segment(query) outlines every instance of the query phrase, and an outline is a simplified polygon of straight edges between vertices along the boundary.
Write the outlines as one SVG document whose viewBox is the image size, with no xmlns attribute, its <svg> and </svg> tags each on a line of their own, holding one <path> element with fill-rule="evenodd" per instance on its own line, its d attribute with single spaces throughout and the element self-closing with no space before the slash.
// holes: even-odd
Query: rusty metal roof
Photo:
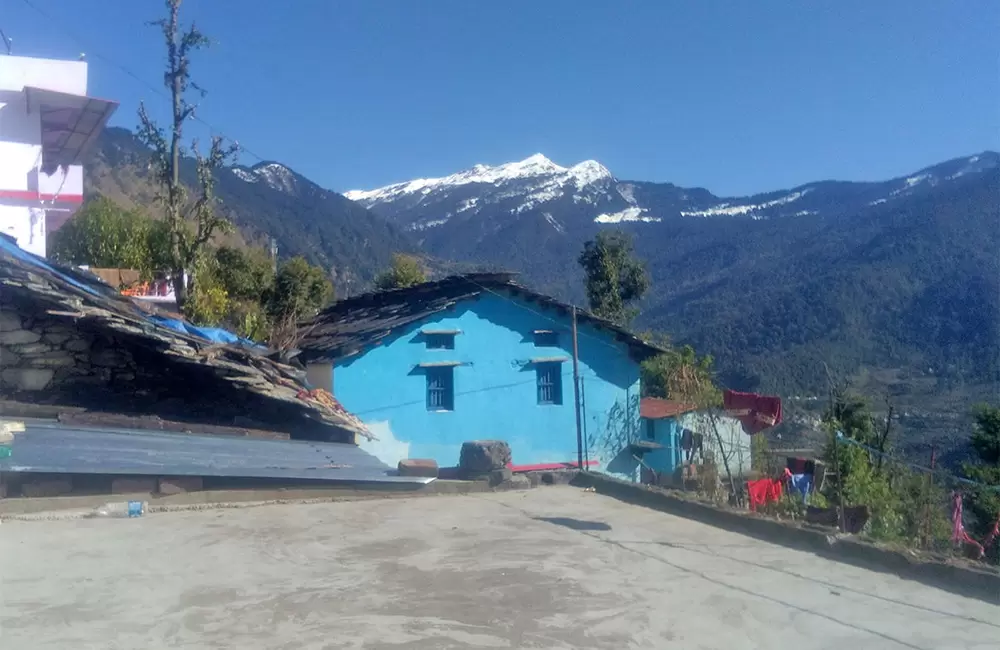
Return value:
<svg viewBox="0 0 1000 650">
<path fill-rule="evenodd" d="M 669 400 L 661 398 L 651 397 L 641 398 L 640 405 L 640 417 L 646 419 L 662 419 L 675 417 L 690 412 L 698 410 L 696 405 Z"/>
</svg>

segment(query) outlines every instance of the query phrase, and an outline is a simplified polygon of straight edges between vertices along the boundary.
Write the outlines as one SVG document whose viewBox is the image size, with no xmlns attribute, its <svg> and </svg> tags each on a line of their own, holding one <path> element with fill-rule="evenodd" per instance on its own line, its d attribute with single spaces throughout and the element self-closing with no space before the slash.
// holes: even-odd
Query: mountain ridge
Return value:
<svg viewBox="0 0 1000 650">
<path fill-rule="evenodd" d="M 387 266 L 394 252 L 420 252 L 416 243 L 396 226 L 336 192 L 324 188 L 285 165 L 275 161 L 262 161 L 252 166 L 236 165 L 217 170 L 215 187 L 219 211 L 233 223 L 247 242 L 267 247 L 270 237 L 277 239 L 280 257 L 302 256 L 325 269 L 337 285 L 341 295 L 367 287 L 375 275 Z M 155 211 L 156 187 L 149 175 L 149 150 L 127 129 L 112 127 L 103 132 L 85 165 L 85 195 L 102 194 L 127 205 L 135 205 Z M 181 166 L 181 180 L 190 187 L 198 184 L 194 160 L 185 156 Z"/>
<path fill-rule="evenodd" d="M 575 261 L 584 241 L 611 227 L 635 234 L 637 253 L 646 260 L 654 282 L 635 327 L 656 328 L 717 357 L 721 380 L 732 387 L 797 392 L 820 389 L 825 379 L 821 362 L 832 361 L 843 374 L 894 369 L 946 381 L 979 381 L 991 371 L 982 361 L 993 357 L 955 338 L 956 330 L 983 347 L 993 345 L 975 332 L 992 330 L 997 304 L 991 252 L 997 228 L 987 228 L 996 212 L 995 179 L 1000 176 L 1000 154 L 988 151 L 945 161 L 893 179 L 872 182 L 820 181 L 745 197 L 718 197 L 706 189 L 640 181 L 623 181 L 595 160 L 564 167 L 540 155 L 500 166 L 479 165 L 439 179 L 418 179 L 345 196 L 324 188 L 281 163 L 271 160 L 219 170 L 217 185 L 220 207 L 249 241 L 261 244 L 275 236 L 282 256 L 301 255 L 329 270 L 343 296 L 363 290 L 397 251 L 422 255 L 443 272 L 473 268 L 502 268 L 518 272 L 539 290 L 583 305 L 582 275 Z M 88 168 L 87 191 L 152 206 L 155 189 L 147 178 L 148 153 L 126 129 L 107 129 Z M 186 160 L 182 177 L 194 184 L 193 164 Z M 879 296 L 859 295 L 862 286 Z M 948 303 L 944 295 L 965 296 Z"/>
<path fill-rule="evenodd" d="M 717 358 L 723 380 L 731 386 L 785 392 L 821 390 L 826 381 L 823 363 L 830 360 L 840 374 L 850 375 L 862 369 L 915 371 L 945 381 L 981 381 L 994 372 L 986 361 L 995 358 L 947 333 L 956 327 L 981 346 L 996 346 L 975 331 L 996 331 L 997 276 L 990 248 L 995 240 L 1000 153 L 988 151 L 943 161 L 891 179 L 871 182 L 819 181 L 745 197 L 717 197 L 704 188 L 684 188 L 673 184 L 618 180 L 611 171 L 591 183 L 575 184 L 562 167 L 541 156 L 493 167 L 479 166 L 438 179 L 424 179 L 351 194 L 372 211 L 400 225 L 432 255 L 518 271 L 542 291 L 583 303 L 582 277 L 575 260 L 584 241 L 611 227 L 634 234 L 638 254 L 647 261 L 654 283 L 635 326 L 659 328 Z M 909 324 L 919 321 L 940 340 L 925 342 Z M 545 160 L 538 174 L 507 173 Z M 962 305 L 950 305 L 941 297 L 950 293 L 967 295 Z M 978 311 L 972 294 L 986 304 Z M 860 295 L 861 286 L 877 296 Z"/>
<path fill-rule="evenodd" d="M 970 174 L 980 173 L 1000 166 L 1000 154 L 988 150 L 977 154 L 955 158 L 900 176 L 881 181 L 850 181 L 830 180 L 816 181 L 785 189 L 773 190 L 740 197 L 717 196 L 703 188 L 683 188 L 673 184 L 619 179 L 598 161 L 588 160 L 568 168 L 556 164 L 540 153 L 523 160 L 494 166 L 480 164 L 444 177 L 415 179 L 368 190 L 350 190 L 343 195 L 379 212 L 388 212 L 398 216 L 419 206 L 429 213 L 440 200 L 440 193 L 460 192 L 468 186 L 492 185 L 501 190 L 535 180 L 537 185 L 528 189 L 524 203 L 512 209 L 518 213 L 565 196 L 564 189 L 572 182 L 576 190 L 595 189 L 606 194 L 605 201 L 619 209 L 595 214 L 596 223 L 655 222 L 672 217 L 748 216 L 752 218 L 815 215 L 823 206 L 823 195 L 833 189 L 842 194 L 848 190 L 857 201 L 865 201 L 872 205 L 911 195 L 932 186 Z M 442 225 L 455 214 L 446 212 L 431 219 L 412 218 L 411 229 L 421 230 Z M 600 202 L 586 192 L 573 195 L 575 202 Z M 476 209 L 477 202 L 461 205 L 458 213 Z M 510 197 L 501 191 L 497 201 Z M 798 208 L 792 211 L 783 207 L 793 205 Z"/>
</svg>

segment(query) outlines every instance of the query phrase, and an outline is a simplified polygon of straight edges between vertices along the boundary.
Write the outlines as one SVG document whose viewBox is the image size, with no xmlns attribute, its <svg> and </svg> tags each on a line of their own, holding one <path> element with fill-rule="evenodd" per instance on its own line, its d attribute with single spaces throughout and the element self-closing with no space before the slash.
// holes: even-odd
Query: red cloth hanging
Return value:
<svg viewBox="0 0 1000 650">
<path fill-rule="evenodd" d="M 782 406 L 780 397 L 726 390 L 723 395 L 724 407 L 728 414 L 738 418 L 741 422 L 744 430 L 747 434 L 752 435 L 779 424 L 782 420 Z"/>
<path fill-rule="evenodd" d="M 756 511 L 757 507 L 770 503 L 780 501 L 782 494 L 782 480 L 767 478 L 747 482 L 750 511 Z"/>
</svg>

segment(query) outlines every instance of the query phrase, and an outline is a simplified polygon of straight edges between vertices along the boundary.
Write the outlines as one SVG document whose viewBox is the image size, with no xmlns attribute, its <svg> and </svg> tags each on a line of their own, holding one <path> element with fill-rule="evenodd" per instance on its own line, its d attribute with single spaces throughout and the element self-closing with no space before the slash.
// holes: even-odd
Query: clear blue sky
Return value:
<svg viewBox="0 0 1000 650">
<path fill-rule="evenodd" d="M 217 42 L 212 49 L 199 53 L 193 64 L 195 79 L 209 91 L 199 115 L 260 157 L 281 161 L 324 186 L 339 190 L 374 187 L 415 177 L 445 175 L 478 163 L 501 163 L 541 152 L 564 166 L 594 157 L 622 179 L 666 181 L 729 195 L 769 190 L 822 179 L 874 180 L 899 175 L 948 158 L 1000 147 L 1000 2 L 989 0 L 690 1 L 638 0 L 186 0 L 182 11 Z M 0 0 L 0 26 L 14 41 L 15 54 L 60 57 L 88 53 L 92 94 L 121 101 L 114 124 L 134 128 L 137 102 L 151 100 L 161 116 L 165 101 L 117 66 L 161 89 L 163 48 L 157 31 L 143 23 L 163 14 L 159 0 L 29 0 L 59 20 L 46 20 L 23 0 Z"/>
</svg>

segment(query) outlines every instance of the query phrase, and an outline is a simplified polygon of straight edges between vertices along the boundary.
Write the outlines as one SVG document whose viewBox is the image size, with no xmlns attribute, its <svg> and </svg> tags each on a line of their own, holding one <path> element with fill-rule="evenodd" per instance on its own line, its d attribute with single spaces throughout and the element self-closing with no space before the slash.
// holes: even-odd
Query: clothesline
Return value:
<svg viewBox="0 0 1000 650">
<path fill-rule="evenodd" d="M 862 443 L 846 436 L 838 430 L 837 435 L 838 440 L 854 445 L 880 457 L 885 458 L 895 463 L 920 471 L 949 478 L 957 482 L 982 488 L 991 491 L 996 491 L 1000 492 L 1000 486 L 993 486 L 972 480 L 957 476 L 945 471 L 931 468 L 917 464 L 911 463 L 894 458 L 887 452 L 883 452 Z"/>
</svg>

